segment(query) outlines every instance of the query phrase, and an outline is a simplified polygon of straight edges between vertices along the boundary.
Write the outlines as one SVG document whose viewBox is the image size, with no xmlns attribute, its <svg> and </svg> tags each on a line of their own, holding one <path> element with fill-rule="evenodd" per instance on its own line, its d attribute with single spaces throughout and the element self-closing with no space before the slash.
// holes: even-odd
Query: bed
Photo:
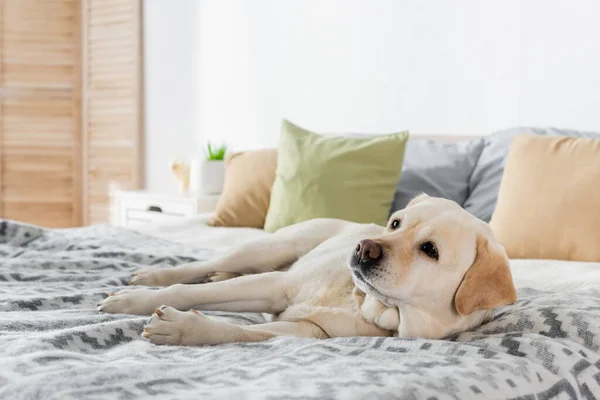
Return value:
<svg viewBox="0 0 600 400">
<path fill-rule="evenodd" d="M 319 340 L 282 337 L 263 342 L 201 347 L 155 346 L 139 337 L 146 317 L 97 313 L 95 305 L 108 294 L 125 287 L 129 274 L 146 264 L 168 268 L 179 263 L 210 258 L 233 244 L 269 233 L 252 229 L 214 228 L 206 226 L 206 215 L 173 223 L 150 226 L 140 232 L 106 225 L 60 230 L 45 229 L 12 221 L 0 221 L 0 399 L 43 399 L 217 398 L 317 399 L 407 398 L 463 399 L 468 398 L 596 398 L 600 393 L 600 264 L 541 260 L 513 260 L 511 264 L 520 299 L 516 305 L 498 310 L 492 321 L 478 329 L 441 340 L 355 337 Z M 261 323 L 265 318 L 259 314 L 208 313 L 240 324 Z"/>
</svg>

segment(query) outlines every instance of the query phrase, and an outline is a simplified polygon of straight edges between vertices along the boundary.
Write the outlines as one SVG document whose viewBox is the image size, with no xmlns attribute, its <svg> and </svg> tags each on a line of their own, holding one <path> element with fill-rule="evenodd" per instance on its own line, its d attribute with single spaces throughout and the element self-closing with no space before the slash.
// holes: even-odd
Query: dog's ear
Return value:
<svg viewBox="0 0 600 400">
<path fill-rule="evenodd" d="M 465 275 L 455 294 L 455 305 L 457 312 L 463 316 L 469 315 L 477 310 L 495 308 L 516 302 L 517 297 L 508 261 L 506 254 L 495 246 L 490 246 L 486 239 L 478 238 L 475 260 Z"/>
<path fill-rule="evenodd" d="M 421 193 L 413 198 L 407 205 L 406 208 L 417 204 L 429 198 L 430 196 L 425 193 Z"/>
</svg>

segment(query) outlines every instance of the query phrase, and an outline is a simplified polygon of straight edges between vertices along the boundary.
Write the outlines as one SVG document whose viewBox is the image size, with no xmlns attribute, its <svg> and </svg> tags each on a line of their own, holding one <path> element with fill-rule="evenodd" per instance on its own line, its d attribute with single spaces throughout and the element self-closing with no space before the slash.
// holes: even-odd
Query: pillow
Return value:
<svg viewBox="0 0 600 400">
<path fill-rule="evenodd" d="M 452 143 L 447 143 L 429 140 L 409 140 L 407 144 L 401 177 L 397 186 L 390 214 L 405 207 L 412 199 L 421 193 L 426 193 L 431 196 L 440 197 L 452 200 L 462 206 L 469 193 L 469 179 L 484 147 L 484 142 L 482 138 Z"/>
<path fill-rule="evenodd" d="M 518 136 L 524 134 L 547 136 L 559 136 L 600 138 L 600 133 L 551 128 L 518 127 L 494 133 L 489 137 L 485 138 L 485 146 L 469 180 L 469 195 L 464 204 L 464 208 L 469 212 L 484 221 L 489 222 L 495 209 L 498 193 L 509 149 L 513 139 Z"/>
<path fill-rule="evenodd" d="M 405 147 L 408 136 L 407 132 L 386 135 L 363 137 L 324 136 L 307 131 L 287 121 L 283 121 L 278 152 L 278 163 L 265 224 L 265 230 L 273 232 L 283 227 L 314 218 L 325 217 L 342 219 L 355 222 L 385 225 L 393 198 L 394 190 L 400 176 Z"/>
<path fill-rule="evenodd" d="M 275 179 L 275 173 L 277 162 L 277 149 L 264 149 L 260 150 L 235 153 L 229 156 L 226 162 L 226 172 L 223 191 L 220 197 L 214 213 L 209 222 L 211 226 L 242 227 L 263 228 L 270 200 L 271 188 Z"/>
<path fill-rule="evenodd" d="M 518 137 L 513 140 L 499 192 L 497 206 L 490 224 L 495 236 L 504 246 L 510 258 L 555 259 L 581 261 L 600 261 L 600 213 L 597 208 L 600 203 L 600 139 L 557 137 L 540 137 L 527 135 Z"/>
</svg>

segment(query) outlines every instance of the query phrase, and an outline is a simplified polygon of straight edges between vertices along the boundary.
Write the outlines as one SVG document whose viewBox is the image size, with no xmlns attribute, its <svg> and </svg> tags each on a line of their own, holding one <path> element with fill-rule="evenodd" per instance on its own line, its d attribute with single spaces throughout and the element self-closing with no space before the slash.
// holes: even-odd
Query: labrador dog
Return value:
<svg viewBox="0 0 600 400">
<path fill-rule="evenodd" d="M 330 219 L 315 219 L 284 228 L 267 237 L 240 245 L 229 253 L 215 260 L 189 263 L 169 269 L 145 269 L 132 276 L 131 285 L 169 286 L 159 290 L 129 290 L 110 295 L 99 304 L 99 311 L 111 313 L 153 314 L 141 335 L 157 344 L 204 345 L 267 340 L 281 335 L 314 338 L 326 338 L 348 336 L 386 336 L 440 338 L 479 326 L 489 318 L 493 308 L 515 303 L 516 294 L 505 250 L 495 239 L 488 225 L 472 216 L 452 201 L 421 195 L 411 201 L 406 208 L 393 214 L 386 228 L 370 224 L 359 224 Z M 240 326 L 206 316 L 195 309 L 274 314 L 273 322 L 250 326 Z M 203 280 L 213 282 L 200 284 L 186 284 Z"/>
</svg>

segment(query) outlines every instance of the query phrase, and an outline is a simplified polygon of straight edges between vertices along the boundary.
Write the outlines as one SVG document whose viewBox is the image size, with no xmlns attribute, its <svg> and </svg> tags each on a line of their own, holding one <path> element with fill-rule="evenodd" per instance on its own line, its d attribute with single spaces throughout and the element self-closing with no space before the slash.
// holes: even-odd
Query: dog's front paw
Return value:
<svg viewBox="0 0 600 400">
<path fill-rule="evenodd" d="M 144 326 L 144 330 L 142 336 L 155 344 L 186 345 L 191 345 L 214 344 L 219 333 L 214 321 L 194 309 L 187 312 L 180 311 L 168 306 L 160 306 L 152 316 L 149 323 Z"/>
<path fill-rule="evenodd" d="M 369 322 L 374 324 L 383 329 L 392 331 L 396 331 L 400 323 L 399 315 L 399 311 L 397 307 L 389 307 L 370 294 L 366 294 L 365 299 L 361 306 L 361 312 L 364 319 Z"/>
<path fill-rule="evenodd" d="M 361 306 L 361 314 L 365 320 L 371 323 L 375 323 L 377 316 L 387 307 L 371 294 L 366 294 L 365 298 Z"/>
<path fill-rule="evenodd" d="M 375 324 L 379 327 L 383 329 L 393 331 L 397 331 L 399 327 L 400 323 L 399 310 L 395 307 L 388 307 L 379 313 L 379 315 L 375 319 Z"/>
<path fill-rule="evenodd" d="M 125 314 L 148 315 L 155 309 L 156 305 L 153 299 L 156 291 L 146 290 L 130 290 L 126 291 L 121 291 L 114 294 L 109 294 L 107 298 L 106 298 L 98 304 L 98 311 L 116 314 Z"/>
<path fill-rule="evenodd" d="M 175 275 L 172 270 L 155 268 L 144 268 L 135 273 L 132 274 L 128 285 L 160 286 L 169 286 L 173 284 L 178 283 L 176 279 Z"/>
</svg>

